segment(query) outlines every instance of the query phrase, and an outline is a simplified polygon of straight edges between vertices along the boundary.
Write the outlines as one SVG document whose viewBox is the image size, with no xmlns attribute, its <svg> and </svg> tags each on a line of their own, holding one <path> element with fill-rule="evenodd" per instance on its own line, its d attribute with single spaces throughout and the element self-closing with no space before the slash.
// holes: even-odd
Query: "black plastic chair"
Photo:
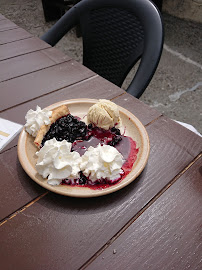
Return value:
<svg viewBox="0 0 202 270">
<path fill-rule="evenodd" d="M 147 0 L 82 0 L 70 9 L 66 13 L 50 30 L 40 38 L 53 46 L 72 28 L 78 24 L 80 24 L 83 40 L 83 64 L 87 67 L 106 79 L 121 87 L 124 80 L 131 69 L 137 62 L 141 58 L 137 71 L 131 83 L 126 91 L 136 97 L 139 98 L 147 87 L 153 76 L 158 65 L 162 51 L 163 43 L 163 28 L 161 16 L 157 8 L 151 1 Z"/>
</svg>

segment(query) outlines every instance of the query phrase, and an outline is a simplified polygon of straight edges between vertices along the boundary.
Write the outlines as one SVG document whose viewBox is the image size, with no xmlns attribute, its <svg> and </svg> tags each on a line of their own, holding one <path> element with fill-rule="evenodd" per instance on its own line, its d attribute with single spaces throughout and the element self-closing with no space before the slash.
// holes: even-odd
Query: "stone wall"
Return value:
<svg viewBox="0 0 202 270">
<path fill-rule="evenodd" d="M 163 0 L 163 11 L 167 12 L 169 14 L 180 18 L 189 20 L 202 23 L 202 0 Z"/>
</svg>

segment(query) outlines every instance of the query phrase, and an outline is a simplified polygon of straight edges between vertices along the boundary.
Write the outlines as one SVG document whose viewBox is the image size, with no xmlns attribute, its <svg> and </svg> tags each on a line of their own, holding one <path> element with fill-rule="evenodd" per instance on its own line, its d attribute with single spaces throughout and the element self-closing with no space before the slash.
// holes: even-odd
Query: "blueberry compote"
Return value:
<svg viewBox="0 0 202 270">
<path fill-rule="evenodd" d="M 95 147 L 99 144 L 103 145 L 106 144 L 110 145 L 116 148 L 122 155 L 125 161 L 122 167 L 123 175 L 116 181 L 112 183 L 105 179 L 98 179 L 96 183 L 92 183 L 81 171 L 80 173 L 80 177 L 73 182 L 67 179 L 64 179 L 61 184 L 64 185 L 73 185 L 84 186 L 89 187 L 93 189 L 100 189 L 106 188 L 118 182 L 126 176 L 130 172 L 135 161 L 137 157 L 138 149 L 136 146 L 136 142 L 131 138 L 120 134 L 120 130 L 114 127 L 110 130 L 106 130 L 96 127 L 91 124 L 87 125 L 77 117 L 75 117 L 70 114 L 60 118 L 54 123 L 51 126 L 49 130 L 44 137 L 42 143 L 42 147 L 46 141 L 55 137 L 58 141 L 66 140 L 72 143 L 72 151 L 77 151 L 81 155 L 83 155 L 87 149 L 91 146 Z"/>
<path fill-rule="evenodd" d="M 44 138 L 42 142 L 42 147 L 47 139 L 48 140 L 49 140 L 55 137 L 57 141 L 67 140 L 67 141 L 72 143 L 76 140 L 81 140 L 85 139 L 86 136 L 87 126 L 86 124 L 70 114 L 67 114 L 69 115 L 60 118 L 54 123 L 51 126 L 49 130 L 44 137 Z"/>
</svg>

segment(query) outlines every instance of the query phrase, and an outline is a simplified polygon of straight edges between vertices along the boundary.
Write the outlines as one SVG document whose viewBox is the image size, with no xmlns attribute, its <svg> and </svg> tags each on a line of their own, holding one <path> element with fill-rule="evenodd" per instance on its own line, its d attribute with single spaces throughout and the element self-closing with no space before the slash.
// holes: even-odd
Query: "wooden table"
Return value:
<svg viewBox="0 0 202 270">
<path fill-rule="evenodd" d="M 140 176 L 128 186 L 117 192 L 101 197 L 84 199 L 61 196 L 45 190 L 29 178 L 20 165 L 17 155 L 17 137 L 0 154 L 1 189 L 0 206 L 0 216 L 1 220 L 0 233 L 0 253 L 1 269 L 50 269 L 136 269 L 140 270 L 153 269 L 202 269 L 202 172 L 201 159 L 202 141 L 200 137 L 169 119 L 99 76 L 54 48 L 28 33 L 1 15 L 0 24 L 0 117 L 19 123 L 25 124 L 25 114 L 30 108 L 35 109 L 37 104 L 43 108 L 58 101 L 75 98 L 106 98 L 127 109 L 137 116 L 145 126 L 150 138 L 151 149 L 148 163 Z"/>
</svg>

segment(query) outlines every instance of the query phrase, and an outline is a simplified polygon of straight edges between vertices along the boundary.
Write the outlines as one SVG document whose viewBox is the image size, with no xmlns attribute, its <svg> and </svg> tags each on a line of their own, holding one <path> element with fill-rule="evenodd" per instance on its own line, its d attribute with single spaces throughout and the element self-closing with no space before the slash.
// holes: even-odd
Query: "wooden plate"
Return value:
<svg viewBox="0 0 202 270">
<path fill-rule="evenodd" d="M 119 106 L 120 114 L 122 121 L 122 125 L 121 132 L 125 131 L 125 135 L 132 137 L 137 143 L 139 150 L 136 160 L 131 171 L 123 180 L 116 184 L 104 189 L 91 189 L 87 187 L 82 187 L 63 185 L 56 186 L 52 186 L 47 183 L 47 179 L 43 179 L 37 172 L 35 168 L 37 158 L 35 154 L 38 150 L 33 142 L 34 138 L 31 136 L 23 129 L 20 135 L 18 143 L 18 156 L 21 164 L 26 173 L 37 183 L 43 187 L 53 192 L 63 195 L 75 197 L 94 197 L 108 194 L 116 191 L 124 187 L 129 184 L 140 175 L 146 165 L 149 156 L 149 152 L 150 148 L 148 135 L 142 123 L 131 113 L 127 110 Z M 99 100 L 91 99 L 70 99 L 72 100 L 67 100 L 56 103 L 47 107 L 47 109 L 52 110 L 64 104 L 67 105 L 72 115 L 80 117 L 84 122 L 89 108 Z"/>
</svg>

